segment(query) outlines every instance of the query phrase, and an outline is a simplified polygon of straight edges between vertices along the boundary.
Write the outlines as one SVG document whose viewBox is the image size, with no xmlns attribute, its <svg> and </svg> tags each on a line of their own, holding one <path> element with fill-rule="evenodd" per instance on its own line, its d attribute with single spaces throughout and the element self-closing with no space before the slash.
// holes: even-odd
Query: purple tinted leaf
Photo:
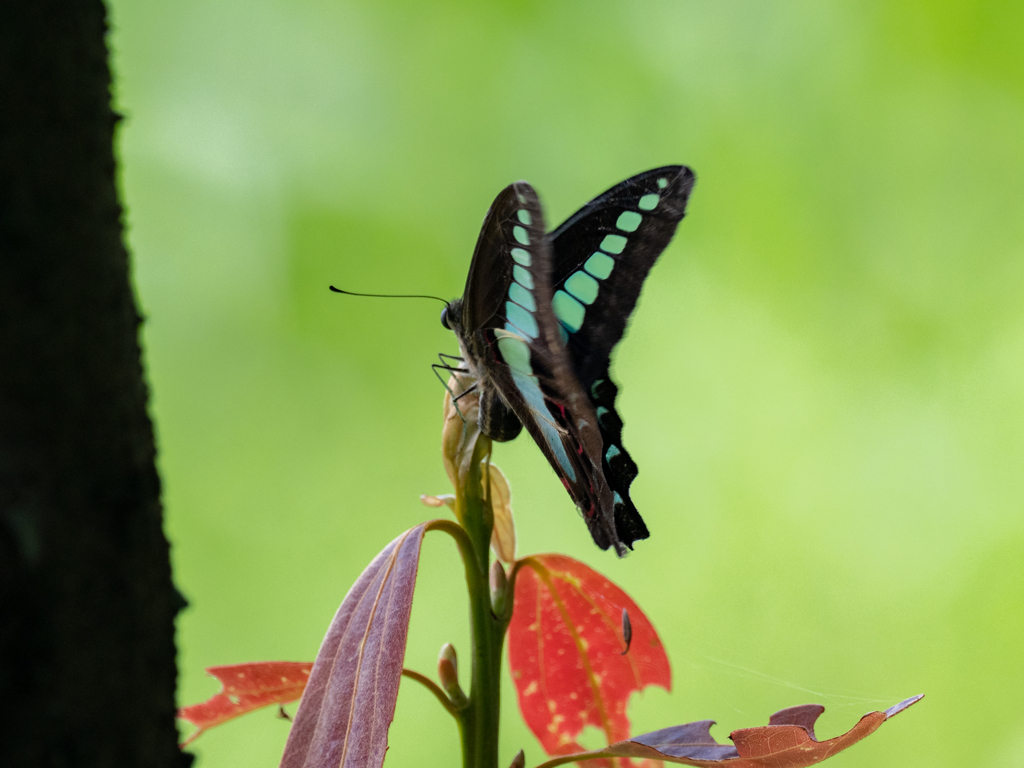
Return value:
<svg viewBox="0 0 1024 768">
<path fill-rule="evenodd" d="M 849 747 L 874 732 L 884 722 L 921 699 L 922 694 L 908 699 L 882 712 L 872 712 L 864 715 L 856 725 L 844 734 L 819 743 L 814 735 L 813 727 L 824 708 L 818 705 L 804 705 L 779 711 L 770 718 L 769 725 L 736 730 L 729 734 L 736 747 L 718 744 L 710 734 L 711 720 L 701 721 L 659 730 L 614 743 L 604 749 L 560 757 L 543 764 L 542 768 L 559 765 L 569 761 L 581 761 L 607 757 L 644 758 L 684 764 L 701 768 L 804 768 L 818 763 Z"/>
<path fill-rule="evenodd" d="M 794 725 L 805 728 L 811 739 L 815 739 L 814 726 L 818 718 L 823 713 L 825 708 L 821 705 L 809 704 L 788 708 L 777 712 L 770 717 L 769 725 Z"/>
<path fill-rule="evenodd" d="M 623 745 L 638 744 L 653 748 L 658 754 L 643 753 L 635 756 L 660 758 L 664 756 L 707 761 L 721 761 L 736 757 L 738 753 L 732 745 L 719 745 L 710 734 L 710 727 L 715 722 L 711 720 L 705 720 L 667 728 L 641 735 L 619 744 Z M 613 745 L 613 749 L 620 745 Z"/>
<path fill-rule="evenodd" d="M 388 545 L 365 569 L 342 602 L 321 645 L 282 757 L 280 768 L 378 768 L 383 764 L 389 726 L 393 719 L 401 674 L 421 543 L 426 523 L 407 531 Z"/>
<path fill-rule="evenodd" d="M 923 698 L 924 694 L 919 694 L 919 695 L 909 698 L 885 710 L 884 714 L 890 719 Z"/>
</svg>

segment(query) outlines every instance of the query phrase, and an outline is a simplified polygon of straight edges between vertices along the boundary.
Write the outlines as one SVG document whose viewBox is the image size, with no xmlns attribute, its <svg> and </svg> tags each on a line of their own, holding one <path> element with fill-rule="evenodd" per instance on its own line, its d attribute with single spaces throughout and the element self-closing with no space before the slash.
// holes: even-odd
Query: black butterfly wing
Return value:
<svg viewBox="0 0 1024 768">
<path fill-rule="evenodd" d="M 609 355 L 622 336 L 649 270 L 668 244 L 684 214 L 695 179 L 691 170 L 684 166 L 667 166 L 640 174 L 620 183 L 584 206 L 551 234 L 553 256 L 552 279 L 554 309 L 563 328 L 562 336 L 570 353 L 576 374 L 587 389 L 604 375 Z"/>
<path fill-rule="evenodd" d="M 629 487 L 638 469 L 621 442 L 622 421 L 615 408 L 617 389 L 609 375 L 609 355 L 622 336 L 648 272 L 671 239 L 683 216 L 696 177 L 686 166 L 669 166 L 642 173 L 618 184 L 583 207 L 552 233 L 552 303 L 576 378 L 590 396 L 604 444 L 603 471 L 614 495 L 614 519 L 619 538 L 628 544 L 649 534 L 629 495 Z"/>
<path fill-rule="evenodd" d="M 552 254 L 539 200 L 531 186 L 521 181 L 500 192 L 485 219 L 471 265 L 457 330 L 467 360 L 481 388 L 481 424 L 503 421 L 492 413 L 506 405 L 530 432 L 580 509 L 596 543 L 604 550 L 613 544 L 621 555 L 624 550 L 613 521 L 613 494 L 602 472 L 602 441 L 593 404 L 574 374 L 571 360 L 559 335 L 559 323 L 552 306 Z"/>
<path fill-rule="evenodd" d="M 517 277 L 528 286 L 534 282 L 532 276 L 538 270 L 550 276 L 550 250 L 535 254 L 541 238 L 534 233 L 535 226 L 523 224 L 517 212 L 524 206 L 518 201 L 523 192 L 516 187 L 529 186 L 521 182 L 508 186 L 499 193 L 486 214 L 473 255 L 462 301 L 461 323 L 465 333 L 470 334 L 488 327 L 498 327 L 504 323 L 504 305 L 508 297 L 510 285 Z M 531 213 L 528 207 L 522 219 L 529 221 Z M 546 257 L 546 263 L 539 265 L 540 257 Z M 517 266 L 527 273 L 528 277 L 524 277 Z M 518 243 L 516 237 L 527 242 Z M 531 234 L 536 242 L 531 244 Z"/>
</svg>

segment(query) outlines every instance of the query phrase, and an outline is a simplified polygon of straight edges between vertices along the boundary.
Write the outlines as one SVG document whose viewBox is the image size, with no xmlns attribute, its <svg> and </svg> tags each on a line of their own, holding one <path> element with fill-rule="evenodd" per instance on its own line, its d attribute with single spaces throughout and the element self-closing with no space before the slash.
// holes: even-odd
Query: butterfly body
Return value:
<svg viewBox="0 0 1024 768">
<path fill-rule="evenodd" d="M 493 440 L 499 442 L 506 442 L 515 438 L 522 432 L 523 422 L 506 402 L 500 393 L 501 382 L 492 378 L 487 366 L 477 362 L 495 357 L 491 341 L 485 331 L 479 330 L 471 334 L 465 334 L 459 321 L 461 315 L 462 299 L 457 299 L 451 303 L 446 311 L 447 320 L 459 339 L 463 362 L 467 366 L 479 393 L 479 424 L 482 432 Z"/>
<path fill-rule="evenodd" d="M 615 409 L 616 388 L 609 375 L 609 355 L 623 334 L 648 271 L 668 243 L 683 215 L 695 176 L 684 166 L 667 166 L 630 178 L 590 202 L 553 232 L 546 232 L 541 206 L 534 190 L 525 181 L 512 184 L 498 195 L 485 218 L 471 264 L 464 295 L 447 306 L 441 321 L 457 335 L 464 361 L 480 393 L 481 431 L 498 441 L 513 439 L 524 426 L 544 453 L 581 512 L 596 543 L 603 549 L 613 545 L 620 556 L 638 539 L 647 538 L 648 531 L 629 496 L 629 486 L 638 470 L 621 443 L 622 422 Z"/>
</svg>

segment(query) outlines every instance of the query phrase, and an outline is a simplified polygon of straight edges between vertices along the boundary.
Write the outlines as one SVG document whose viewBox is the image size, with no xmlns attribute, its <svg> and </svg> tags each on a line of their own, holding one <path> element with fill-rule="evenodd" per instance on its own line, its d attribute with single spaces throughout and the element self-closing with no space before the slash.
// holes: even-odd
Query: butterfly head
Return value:
<svg viewBox="0 0 1024 768">
<path fill-rule="evenodd" d="M 442 326 L 457 333 L 461 330 L 462 322 L 462 307 L 463 303 L 462 299 L 456 299 L 446 305 L 442 312 L 440 317 Z"/>
</svg>

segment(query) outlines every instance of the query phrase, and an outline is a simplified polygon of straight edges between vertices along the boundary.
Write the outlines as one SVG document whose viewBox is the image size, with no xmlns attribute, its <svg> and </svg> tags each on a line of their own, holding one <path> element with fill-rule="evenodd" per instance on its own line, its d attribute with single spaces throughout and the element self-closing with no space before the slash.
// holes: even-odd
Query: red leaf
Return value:
<svg viewBox="0 0 1024 768">
<path fill-rule="evenodd" d="M 186 746 L 208 729 L 251 711 L 276 703 L 281 704 L 295 701 L 301 697 L 313 665 L 308 662 L 257 662 L 244 664 L 209 667 L 206 672 L 221 682 L 221 691 L 205 702 L 182 708 L 178 712 L 178 717 L 199 726 L 181 746 Z"/>
<path fill-rule="evenodd" d="M 388 730 L 393 719 L 401 674 L 421 543 L 426 524 L 422 524 L 402 534 L 385 548 L 362 573 L 341 604 L 322 643 L 285 748 L 280 768 L 379 768 L 383 764 Z"/>
<path fill-rule="evenodd" d="M 919 694 L 882 712 L 869 712 L 846 734 L 821 742 L 816 740 L 813 727 L 824 708 L 819 705 L 798 706 L 775 713 L 769 720 L 769 725 L 733 731 L 730 736 L 735 746 L 721 745 L 710 736 L 710 727 L 715 721 L 701 721 L 659 730 L 616 743 L 604 749 L 578 755 L 580 759 L 607 756 L 654 759 L 704 768 L 803 768 L 819 763 L 868 736 L 887 720 L 921 699 Z"/>
<path fill-rule="evenodd" d="M 583 750 L 574 740 L 587 724 L 601 728 L 609 743 L 628 738 L 631 726 L 625 712 L 630 694 L 652 684 L 670 690 L 671 674 L 666 654 L 651 623 L 630 597 L 600 574 L 572 558 L 559 555 L 539 555 L 523 559 L 516 579 L 514 611 L 509 629 L 509 660 L 523 718 L 549 755 L 561 755 Z M 627 609 L 632 627 L 632 640 L 627 654 L 623 655 L 626 644 L 623 634 L 623 609 Z M 609 759 L 596 764 L 611 765 Z"/>
</svg>

